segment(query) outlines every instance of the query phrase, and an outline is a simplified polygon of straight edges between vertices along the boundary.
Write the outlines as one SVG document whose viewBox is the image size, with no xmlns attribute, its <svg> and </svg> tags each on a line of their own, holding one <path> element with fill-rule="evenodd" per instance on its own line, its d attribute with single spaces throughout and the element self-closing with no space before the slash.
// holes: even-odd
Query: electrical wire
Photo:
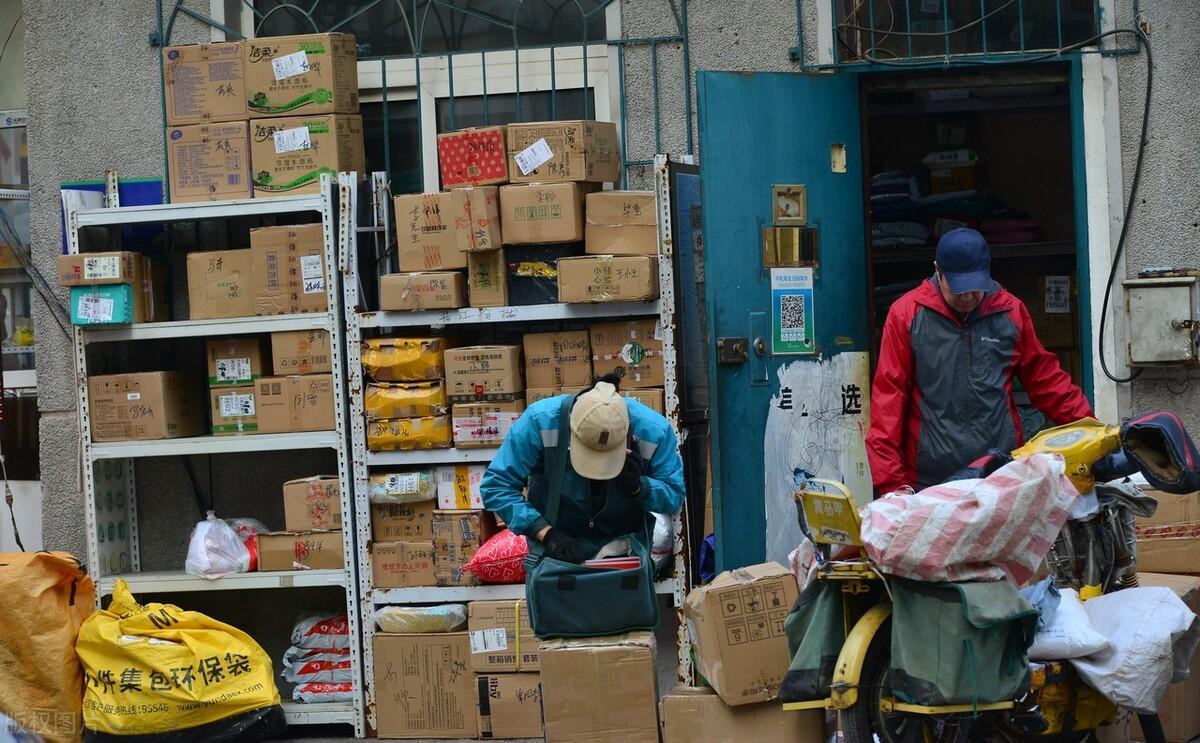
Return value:
<svg viewBox="0 0 1200 743">
<path fill-rule="evenodd" d="M 2 449 L 0 447 L 0 475 L 3 479 L 3 485 L 5 501 L 9 510 L 13 532 L 13 536 L 16 544 L 20 551 L 24 552 L 25 548 L 21 539 L 15 514 L 14 501 L 14 497 L 7 473 L 5 459 Z"/>
<path fill-rule="evenodd" d="M 0 47 L 0 60 L 3 60 L 4 55 L 13 36 L 17 27 L 21 22 L 23 18 L 23 12 L 18 14 L 17 18 L 15 19 L 5 40 L 2 47 Z"/>
<path fill-rule="evenodd" d="M 1076 43 L 1042 54 L 1017 60 L 960 60 L 963 66 L 973 66 L 1029 64 L 1061 58 L 1065 54 L 1097 44 L 1107 38 L 1119 35 L 1130 34 L 1134 36 L 1145 53 L 1146 65 L 1146 89 L 1144 98 L 1140 137 L 1130 189 L 1123 212 L 1123 220 L 1105 289 L 1101 312 L 1098 343 L 1098 354 L 1101 368 L 1106 377 L 1116 384 L 1126 384 L 1138 378 L 1144 369 L 1136 369 L 1127 376 L 1118 378 L 1109 368 L 1105 353 L 1105 331 L 1112 290 L 1124 251 L 1140 184 L 1148 141 L 1148 132 L 1153 88 L 1154 66 L 1150 41 L 1142 29 L 1136 27 L 1131 29 L 1113 29 Z M 880 59 L 864 55 L 867 62 L 890 67 L 909 68 L 928 67 L 926 62 L 898 62 Z"/>
<path fill-rule="evenodd" d="M 6 211 L 0 206 L 0 239 L 10 245 L 12 254 L 16 257 L 22 269 L 30 279 L 33 287 L 50 311 L 52 316 L 66 337 L 71 339 L 71 333 L 67 326 L 70 324 L 69 312 L 62 305 L 53 288 L 32 262 L 31 258 L 25 251 L 18 234 Z"/>
<path fill-rule="evenodd" d="M 943 31 L 929 32 L 917 32 L 885 31 L 879 28 L 865 27 L 846 23 L 838 24 L 837 29 L 842 30 L 851 30 L 870 33 L 885 33 L 905 37 L 941 37 L 953 35 L 972 28 L 980 24 L 1015 4 L 1018 0 L 1009 0 L 1002 5 L 959 27 Z M 894 12 L 893 14 L 893 26 L 894 24 Z"/>
</svg>

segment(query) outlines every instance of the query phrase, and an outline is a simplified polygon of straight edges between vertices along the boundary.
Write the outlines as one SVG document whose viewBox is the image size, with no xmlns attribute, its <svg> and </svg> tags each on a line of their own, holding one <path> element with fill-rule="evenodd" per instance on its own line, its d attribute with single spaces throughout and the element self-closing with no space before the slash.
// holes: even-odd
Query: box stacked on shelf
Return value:
<svg viewBox="0 0 1200 743">
<path fill-rule="evenodd" d="M 197 436 L 203 432 L 204 422 L 201 399 L 201 385 L 185 373 L 173 371 L 88 376 L 87 382 L 92 442 L 106 442 L 166 439 Z"/>
<path fill-rule="evenodd" d="M 188 287 L 189 315 L 191 319 L 215 319 L 253 316 L 255 304 L 251 254 L 251 249 L 191 252 L 187 255 L 186 268 Z"/>
<path fill-rule="evenodd" d="M 367 442 L 369 451 L 381 451 L 444 448 L 451 446 L 450 423 L 447 414 L 447 397 L 445 383 L 445 338 L 384 338 L 365 341 L 362 353 L 362 363 L 369 379 L 365 396 L 369 403 L 367 409 Z"/>
<path fill-rule="evenodd" d="M 527 334 L 523 338 L 525 363 L 526 403 L 531 404 L 544 398 L 566 393 L 574 393 L 591 383 L 593 377 L 590 344 L 588 330 Z"/>
<path fill-rule="evenodd" d="M 371 507 L 372 535 L 371 555 L 372 585 L 376 588 L 397 588 L 435 585 L 432 519 L 437 505 L 432 499 L 408 503 L 373 503 Z"/>
<path fill-rule="evenodd" d="M 224 435 L 254 433 L 258 431 L 255 385 L 263 376 L 269 362 L 262 338 L 257 336 L 242 336 L 223 339 L 209 339 L 206 344 L 209 392 L 213 435 Z"/>
<path fill-rule="evenodd" d="M 102 253 L 72 254 L 59 256 L 57 268 L 59 286 L 70 288 L 70 319 L 74 325 L 116 325 L 165 319 L 165 287 L 162 281 L 156 281 L 153 264 L 141 254 L 132 252 L 106 252 Z"/>
<path fill-rule="evenodd" d="M 595 324 L 590 327 L 590 336 L 593 370 L 597 377 L 612 373 L 617 373 L 621 377 L 620 387 L 627 392 L 632 388 L 663 388 L 665 380 L 660 322 L 653 318 L 642 319 Z"/>
<path fill-rule="evenodd" d="M 485 541 L 484 533 L 485 521 L 481 510 L 434 510 L 431 522 L 435 585 L 440 586 L 473 586 L 479 584 L 476 576 L 462 569 Z"/>
<path fill-rule="evenodd" d="M 263 572 L 343 568 L 345 564 L 342 537 L 341 487 L 337 477 L 317 475 L 285 482 L 282 488 L 282 496 L 284 511 L 284 530 L 259 535 L 259 570 Z"/>
<path fill-rule="evenodd" d="M 457 448 L 497 447 L 502 443 L 513 423 L 519 418 L 525 407 L 523 392 L 525 388 L 521 365 L 521 347 L 497 345 L 461 347 L 446 351 L 445 360 L 448 398 L 452 404 L 452 423 L 454 442 Z"/>
</svg>

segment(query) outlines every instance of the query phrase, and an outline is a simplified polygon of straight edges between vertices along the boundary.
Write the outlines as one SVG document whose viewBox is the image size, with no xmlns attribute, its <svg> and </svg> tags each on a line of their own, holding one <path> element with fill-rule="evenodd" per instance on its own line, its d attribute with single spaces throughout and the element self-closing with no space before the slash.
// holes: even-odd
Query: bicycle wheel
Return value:
<svg viewBox="0 0 1200 743">
<path fill-rule="evenodd" d="M 865 658 L 860 681 L 858 703 L 841 713 L 842 729 L 846 743 L 933 743 L 938 740 L 937 730 L 939 726 L 933 717 L 900 712 L 884 712 L 880 701 L 891 694 L 888 684 L 891 633 L 890 620 L 883 624 L 873 639 Z"/>
</svg>

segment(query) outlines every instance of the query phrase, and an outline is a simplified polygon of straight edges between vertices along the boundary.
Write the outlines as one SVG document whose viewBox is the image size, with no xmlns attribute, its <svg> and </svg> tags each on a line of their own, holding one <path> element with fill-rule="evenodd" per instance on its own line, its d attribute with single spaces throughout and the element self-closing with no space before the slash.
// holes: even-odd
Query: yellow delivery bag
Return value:
<svg viewBox="0 0 1200 743">
<path fill-rule="evenodd" d="M 283 731 L 286 726 L 269 656 L 247 633 L 202 614 L 167 604 L 138 605 L 124 581 L 118 579 L 109 609 L 94 613 L 80 629 L 75 649 L 84 669 L 83 719 L 89 741 L 136 735 L 148 740 L 260 740 Z"/>
<path fill-rule="evenodd" d="M 62 743 L 79 740 L 81 732 L 82 670 L 74 650 L 76 636 L 82 623 L 95 609 L 94 585 L 79 561 L 67 552 L 0 553 L 0 669 L 0 710 L 27 731 L 40 735 L 51 743 Z"/>
</svg>

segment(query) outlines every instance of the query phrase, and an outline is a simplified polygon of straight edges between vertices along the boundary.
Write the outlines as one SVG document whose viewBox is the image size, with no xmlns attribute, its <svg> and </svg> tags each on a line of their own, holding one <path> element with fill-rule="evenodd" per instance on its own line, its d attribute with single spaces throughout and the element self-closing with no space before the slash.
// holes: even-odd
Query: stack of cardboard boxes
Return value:
<svg viewBox="0 0 1200 743">
<path fill-rule="evenodd" d="M 283 487 L 285 530 L 258 535 L 259 571 L 280 571 L 326 569 L 340 569 L 345 565 L 342 538 L 342 515 L 340 482 L 336 476 L 313 476 L 286 482 Z"/>
<path fill-rule="evenodd" d="M 432 500 L 395 503 L 373 503 L 371 507 L 372 537 L 371 553 L 372 585 L 376 588 L 398 588 L 428 586 L 470 586 L 478 584 L 476 578 L 462 568 L 486 540 L 496 532 L 495 523 L 479 509 L 440 509 L 438 501 Z"/>
<path fill-rule="evenodd" d="M 505 345 L 459 347 L 446 352 L 447 393 L 452 406 L 453 441 L 457 448 L 479 448 L 500 446 L 514 422 L 519 418 L 525 407 L 523 394 L 525 389 L 521 363 L 521 347 Z"/>
<path fill-rule="evenodd" d="M 600 191 L 603 184 L 616 180 L 620 172 L 615 125 L 591 120 L 518 124 L 462 130 L 438 135 L 443 192 L 396 196 L 395 205 L 400 273 L 381 277 L 382 310 L 451 309 L 469 305 L 478 308 L 563 302 L 598 302 L 652 299 L 658 295 L 656 198 L 653 193 Z"/>
<path fill-rule="evenodd" d="M 365 341 L 362 353 L 363 366 L 369 381 L 364 400 L 367 418 L 367 444 L 370 451 L 380 451 L 445 448 L 451 445 L 445 377 L 446 340 L 442 338 L 384 338 Z"/>
<path fill-rule="evenodd" d="M 356 42 L 352 35 L 335 33 L 292 36 L 169 47 L 162 50 L 167 124 L 166 140 L 172 202 L 216 200 L 318 192 L 320 174 L 348 171 L 364 172 L 362 125 L 359 110 Z"/>
<path fill-rule="evenodd" d="M 163 266 L 134 251 L 109 252 L 63 255 L 57 260 L 58 285 L 69 289 L 70 312 L 72 323 L 80 326 L 115 325 L 166 320 L 168 315 L 165 299 L 165 274 L 161 272 Z"/>
</svg>

